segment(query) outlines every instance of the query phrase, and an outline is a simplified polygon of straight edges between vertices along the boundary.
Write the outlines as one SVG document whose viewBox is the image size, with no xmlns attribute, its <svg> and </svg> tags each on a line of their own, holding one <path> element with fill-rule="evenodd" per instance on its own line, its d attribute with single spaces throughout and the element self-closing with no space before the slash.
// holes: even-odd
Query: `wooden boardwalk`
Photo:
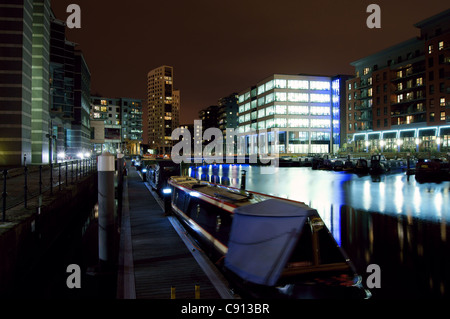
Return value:
<svg viewBox="0 0 450 319">
<path fill-rule="evenodd" d="M 175 287 L 176 293 L 176 299 L 195 299 L 195 285 L 200 285 L 200 299 L 220 299 L 220 295 L 177 233 L 157 202 L 134 169 L 130 169 L 124 190 L 128 194 L 124 195 L 124 210 L 128 209 L 131 244 L 130 251 L 132 258 L 132 266 L 127 268 L 129 285 L 128 290 L 135 290 L 125 294 L 125 298 L 148 299 L 171 299 L 171 287 Z M 132 281 L 134 272 L 134 283 Z"/>
</svg>

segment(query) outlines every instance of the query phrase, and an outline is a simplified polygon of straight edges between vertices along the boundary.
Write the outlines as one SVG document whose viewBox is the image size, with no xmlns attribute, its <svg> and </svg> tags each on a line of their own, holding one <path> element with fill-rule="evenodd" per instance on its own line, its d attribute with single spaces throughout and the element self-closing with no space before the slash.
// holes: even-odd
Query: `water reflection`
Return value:
<svg viewBox="0 0 450 319">
<path fill-rule="evenodd" d="M 404 174 L 384 175 L 374 179 L 369 176 L 359 176 L 342 172 L 322 171 L 314 171 L 309 168 L 277 168 L 277 174 L 263 174 L 260 167 L 245 165 L 211 165 L 191 169 L 189 174 L 193 177 L 239 188 L 242 170 L 247 172 L 246 189 L 304 202 L 317 210 L 338 243 L 347 252 L 361 274 L 365 273 L 367 265 L 373 263 L 380 265 L 382 272 L 382 288 L 373 291 L 374 297 L 391 298 L 446 297 L 450 296 L 450 246 L 446 239 L 449 226 L 450 183 L 432 184 L 418 184 L 412 177 L 409 182 Z"/>
</svg>

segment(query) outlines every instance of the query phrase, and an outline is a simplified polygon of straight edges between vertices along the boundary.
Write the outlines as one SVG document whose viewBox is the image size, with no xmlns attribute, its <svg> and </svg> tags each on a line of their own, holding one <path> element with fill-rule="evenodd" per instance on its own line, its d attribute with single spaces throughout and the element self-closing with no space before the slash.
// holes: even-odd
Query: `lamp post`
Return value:
<svg viewBox="0 0 450 319">
<path fill-rule="evenodd" d="M 51 120 L 50 125 L 50 134 L 46 134 L 46 136 L 49 140 L 49 153 L 50 173 L 50 192 L 53 196 L 53 152 L 52 148 L 53 144 L 53 140 L 56 139 L 56 136 L 52 134 L 53 127 L 53 123 Z"/>
</svg>

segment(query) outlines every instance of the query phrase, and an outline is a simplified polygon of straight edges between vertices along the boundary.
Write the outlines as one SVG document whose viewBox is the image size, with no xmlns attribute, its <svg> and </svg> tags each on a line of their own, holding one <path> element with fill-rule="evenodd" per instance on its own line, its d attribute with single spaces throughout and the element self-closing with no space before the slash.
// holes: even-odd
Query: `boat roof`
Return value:
<svg viewBox="0 0 450 319">
<path fill-rule="evenodd" d="M 251 205 L 239 207 L 235 210 L 235 214 L 238 214 L 250 216 L 271 217 L 308 217 L 316 214 L 316 210 L 313 209 L 306 205 L 302 203 L 288 202 L 284 200 L 278 199 L 269 199 L 265 201 Z"/>
</svg>

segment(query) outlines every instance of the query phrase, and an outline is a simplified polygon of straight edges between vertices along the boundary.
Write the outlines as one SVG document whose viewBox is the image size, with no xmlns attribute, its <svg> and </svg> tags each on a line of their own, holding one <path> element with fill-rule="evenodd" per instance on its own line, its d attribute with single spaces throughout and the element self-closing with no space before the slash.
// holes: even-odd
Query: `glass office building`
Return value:
<svg viewBox="0 0 450 319">
<path fill-rule="evenodd" d="M 339 149 L 341 143 L 340 139 L 341 105 L 345 105 L 345 99 L 342 101 L 340 92 L 345 92 L 345 81 L 350 77 L 342 75 L 333 77 L 309 75 L 285 75 L 275 74 L 258 83 L 254 86 L 239 93 L 239 116 L 238 139 L 239 154 L 270 153 L 277 153 L 273 148 L 278 138 L 278 154 L 334 153 Z M 261 144 L 260 147 L 269 147 L 265 150 L 258 149 L 258 140 L 267 140 L 267 146 Z"/>
</svg>

